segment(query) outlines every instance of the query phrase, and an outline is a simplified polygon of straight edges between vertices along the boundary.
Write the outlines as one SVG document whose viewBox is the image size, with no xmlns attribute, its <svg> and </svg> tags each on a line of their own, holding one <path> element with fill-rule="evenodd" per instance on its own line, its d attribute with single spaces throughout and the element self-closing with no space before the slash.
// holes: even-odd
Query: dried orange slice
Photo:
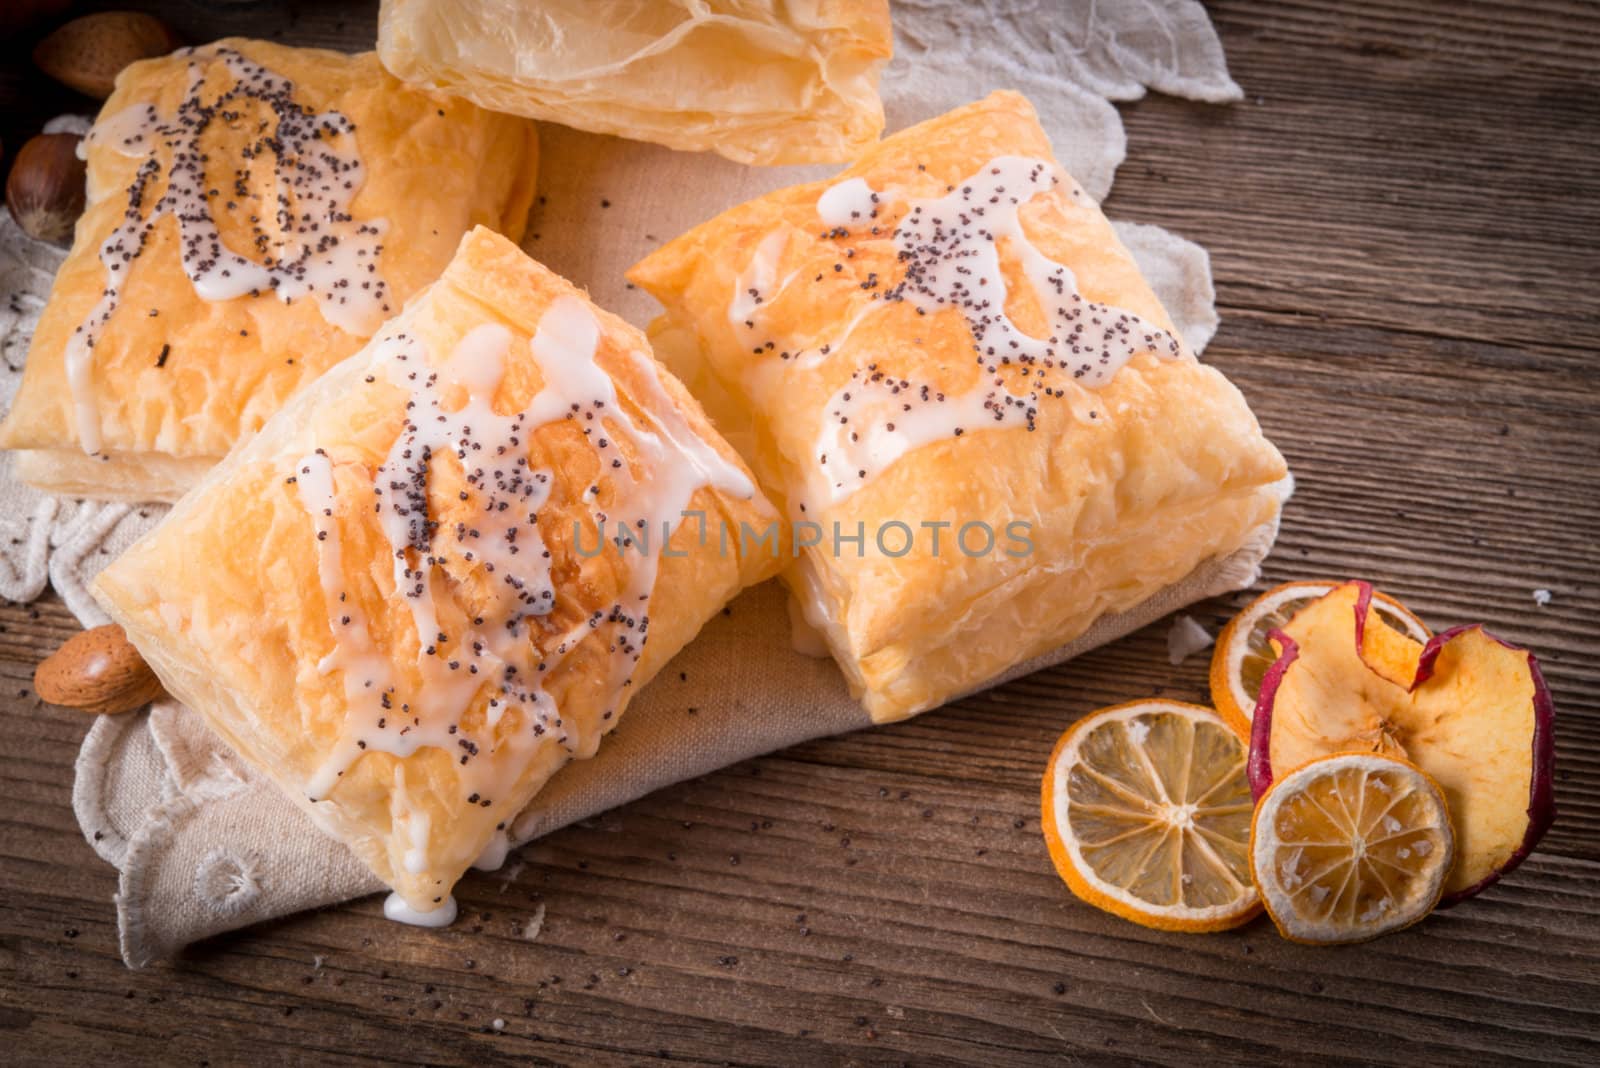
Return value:
<svg viewBox="0 0 1600 1068">
<path fill-rule="evenodd" d="M 1250 875 L 1248 848 L 1252 803 L 1245 769 L 1246 751 L 1241 737 L 1210 709 L 1174 701 L 1146 700 L 1100 710 L 1079 721 L 1060 738 L 1044 773 L 1041 822 L 1052 861 L 1069 888 L 1082 900 L 1131 921 L 1158 929 L 1202 932 L 1233 928 L 1253 918 L 1261 909 Z"/>
<path fill-rule="evenodd" d="M 1270 643 L 1271 631 L 1284 627 L 1299 612 L 1342 584 L 1328 581 L 1301 581 L 1281 585 L 1263 594 L 1233 618 L 1217 639 L 1210 670 L 1210 689 L 1214 707 L 1235 728 L 1248 735 L 1262 679 L 1281 651 Z M 1375 607 L 1383 621 L 1421 643 L 1431 636 L 1425 624 L 1395 599 L 1380 592 L 1374 592 Z"/>
<path fill-rule="evenodd" d="M 1251 846 L 1252 873 L 1267 911 L 1285 938 L 1308 944 L 1333 944 L 1362 941 L 1411 925 L 1429 913 L 1439 901 L 1454 860 L 1454 835 L 1443 792 L 1424 771 L 1405 761 L 1373 754 L 1345 753 L 1314 760 L 1276 782 L 1261 801 L 1254 817 Z"/>
</svg>

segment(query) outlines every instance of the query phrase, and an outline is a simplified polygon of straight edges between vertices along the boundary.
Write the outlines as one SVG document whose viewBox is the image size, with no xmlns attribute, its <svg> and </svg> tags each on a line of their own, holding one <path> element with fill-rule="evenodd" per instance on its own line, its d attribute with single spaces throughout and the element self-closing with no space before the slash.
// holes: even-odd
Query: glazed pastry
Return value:
<svg viewBox="0 0 1600 1068">
<path fill-rule="evenodd" d="M 738 162 L 764 164 L 847 161 L 876 141 L 884 125 L 877 80 L 893 49 L 888 0 L 810 0 L 801 4 L 762 0 L 658 0 L 650 3 L 596 4 L 575 0 L 509 4 L 472 0 L 384 0 L 380 12 L 378 51 L 386 68 L 406 81 L 466 97 L 487 108 L 691 151 L 714 151 Z"/>
<path fill-rule="evenodd" d="M 355 355 L 299 394 L 97 579 L 94 593 L 173 693 L 396 890 L 395 910 L 414 917 L 442 916 L 451 887 L 559 766 L 592 754 L 638 690 L 741 588 L 775 573 L 779 560 L 705 535 L 722 525 L 767 529 L 779 518 L 687 392 L 654 361 L 643 334 L 601 309 L 501 237 L 479 228 L 467 235 L 442 277 Z"/>
<path fill-rule="evenodd" d="M 20 391 L 0 433 L 0 448 L 18 449 L 18 476 L 44 489 L 106 499 L 173 500 L 304 384 L 354 352 L 416 291 L 436 278 L 464 233 L 477 223 L 520 237 L 533 195 L 537 145 L 531 123 L 403 85 L 385 73 L 374 57 L 232 39 L 127 67 L 87 139 L 88 203 L 35 334 Z"/>
<path fill-rule="evenodd" d="M 1287 468 L 1235 388 L 1186 350 L 1156 298 L 1094 201 L 1058 166 L 1030 105 L 1017 94 L 999 93 L 885 140 L 835 180 L 789 188 L 742 205 L 676 239 L 634 267 L 629 276 L 666 306 L 651 332 L 659 354 L 681 374 L 741 450 L 806 547 L 784 578 L 875 720 L 891 720 L 934 707 L 1082 634 L 1099 616 L 1132 608 L 1276 521 Z"/>
</svg>

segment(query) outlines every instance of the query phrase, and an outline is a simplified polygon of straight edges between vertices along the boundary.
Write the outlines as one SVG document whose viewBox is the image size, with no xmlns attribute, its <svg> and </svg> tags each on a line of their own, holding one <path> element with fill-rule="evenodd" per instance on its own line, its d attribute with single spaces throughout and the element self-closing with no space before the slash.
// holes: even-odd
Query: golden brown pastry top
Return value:
<svg viewBox="0 0 1600 1068">
<path fill-rule="evenodd" d="M 468 0 L 383 0 L 377 49 L 387 69 L 405 80 L 465 97 L 492 109 L 691 151 L 714 151 L 742 163 L 773 164 L 847 161 L 875 142 L 885 124 L 877 81 L 893 45 L 888 0 L 653 0 L 649 3 L 597 4 L 584 0 L 492 5 Z"/>
<path fill-rule="evenodd" d="M 537 144 L 530 123 L 407 86 L 385 73 L 375 57 L 232 39 L 129 66 L 87 140 L 88 204 L 35 335 L 21 391 L 0 433 L 0 448 L 75 448 L 106 454 L 156 452 L 175 457 L 220 457 L 240 435 L 256 430 L 296 389 L 360 347 L 377 326 L 442 269 L 463 232 L 480 223 L 519 237 L 532 199 Z"/>
<path fill-rule="evenodd" d="M 697 391 L 792 522 L 819 523 L 825 537 L 788 574 L 858 689 L 872 690 L 950 668 L 870 707 L 876 716 L 902 714 L 977 685 L 1009 665 L 1065 643 L 1102 613 L 1130 608 L 1209 557 L 1236 549 L 1249 530 L 1276 515 L 1276 497 L 1255 496 L 1286 472 L 1236 388 L 1182 347 L 1163 308 L 1096 204 L 1057 164 L 1030 104 L 1015 93 L 998 93 L 886 139 L 834 179 L 777 191 L 730 210 L 664 246 L 628 272 L 667 309 L 650 332 L 659 352 Z M 955 541 L 968 522 L 994 532 L 991 551 L 968 554 Z M 899 532 L 882 549 L 873 535 L 894 522 L 909 525 L 916 539 L 903 554 Z M 833 525 L 867 532 L 863 549 L 831 543 Z M 1006 535 L 1012 522 L 1027 525 L 1026 546 Z M 927 524 L 942 524 L 942 549 Z"/>
<path fill-rule="evenodd" d="M 739 589 L 776 571 L 772 555 L 720 549 L 684 511 L 705 513 L 704 523 L 763 528 L 777 519 L 742 464 L 679 385 L 656 365 L 640 332 L 601 310 L 504 239 L 480 229 L 469 234 L 445 274 L 364 350 L 302 393 L 98 579 L 96 591 L 170 688 L 419 908 L 426 911 L 562 762 L 591 754 L 635 693 Z M 639 545 L 601 548 L 624 524 Z"/>
</svg>

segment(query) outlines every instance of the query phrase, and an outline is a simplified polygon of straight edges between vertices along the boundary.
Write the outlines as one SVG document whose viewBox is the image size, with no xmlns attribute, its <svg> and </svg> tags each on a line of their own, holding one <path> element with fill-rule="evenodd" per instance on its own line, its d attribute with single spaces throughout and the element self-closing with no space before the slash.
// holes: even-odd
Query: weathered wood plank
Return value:
<svg viewBox="0 0 1600 1068">
<path fill-rule="evenodd" d="M 129 974 L 117 960 L 112 873 L 80 838 L 70 810 L 71 766 L 86 720 L 31 696 L 31 666 L 76 626 L 55 598 L 0 612 L 0 1035 L 29 1062 L 235 1061 L 622 1064 L 665 1055 L 689 1063 L 1097 1063 L 1468 1062 L 1594 1063 L 1600 1049 L 1600 639 L 1600 377 L 1592 366 L 1600 325 L 1592 284 L 1600 272 L 1600 18 L 1577 0 L 1457 4 L 1238 2 L 1211 5 L 1246 103 L 1218 109 L 1157 97 L 1124 108 L 1132 147 L 1109 206 L 1118 216 L 1168 225 L 1211 248 L 1225 324 L 1207 357 L 1240 384 L 1300 481 L 1264 581 L 1355 575 L 1373 578 L 1439 626 L 1477 620 L 1539 651 L 1559 709 L 1559 822 L 1531 862 L 1481 898 L 1371 946 L 1320 952 L 1282 942 L 1264 921 L 1225 936 L 1187 937 L 1142 930 L 1076 903 L 1053 876 L 1039 839 L 1036 781 L 1055 736 L 1088 709 L 1149 693 L 1205 701 L 1204 657 L 1168 667 L 1161 624 L 1076 661 L 903 725 L 820 741 L 678 786 L 532 845 L 498 874 L 472 874 L 459 888 L 464 920 L 443 933 L 396 928 L 371 900 L 281 921 L 193 949 L 178 965 Z M 372 4 L 261 5 L 239 10 L 180 4 L 171 18 L 196 39 L 231 18 L 240 32 L 354 47 L 370 36 Z M 61 94 L 19 92 L 10 72 L 1 79 L 0 137 L 63 108 Z M 1193 615 L 1214 630 L 1246 597 L 1198 605 Z"/>
</svg>

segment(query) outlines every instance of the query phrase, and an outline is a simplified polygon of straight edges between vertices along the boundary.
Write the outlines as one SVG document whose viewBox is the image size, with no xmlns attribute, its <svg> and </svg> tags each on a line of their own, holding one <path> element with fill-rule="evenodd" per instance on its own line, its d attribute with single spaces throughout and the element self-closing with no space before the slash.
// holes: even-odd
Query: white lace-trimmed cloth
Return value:
<svg viewBox="0 0 1600 1068">
<path fill-rule="evenodd" d="M 379 891 L 383 885 L 341 845 L 320 835 L 299 809 L 216 738 L 194 712 L 163 701 L 144 713 L 95 720 L 77 761 L 74 806 L 86 838 L 121 873 L 117 902 L 124 959 L 133 967 L 169 956 L 193 941 L 270 918 Z M 1113 101 L 1137 99 L 1149 88 L 1218 104 L 1240 98 L 1206 14 L 1193 0 L 1001 0 L 978 12 L 964 0 L 896 0 L 896 55 L 883 82 L 890 129 L 901 128 L 1002 88 L 1019 89 L 1035 103 L 1062 164 L 1097 198 L 1104 198 L 1127 145 Z M 782 591 L 770 583 L 744 594 L 643 690 L 595 758 L 563 769 L 512 826 L 519 844 L 659 788 L 759 754 L 868 724 L 832 663 L 793 652 Z M 524 243 L 530 254 L 589 289 L 596 302 L 643 326 L 655 311 L 652 299 L 624 284 L 622 271 L 662 241 L 761 192 L 834 173 L 833 167 L 752 169 L 710 157 L 545 126 L 542 130 L 541 202 Z M 84 587 L 89 578 L 165 513 L 166 508 L 58 500 L 17 483 L 0 464 L 0 596 L 25 603 L 51 584 L 85 627 L 107 621 Z M 1203 249 L 1156 227 L 1118 223 L 1117 228 L 1192 349 L 1203 350 L 1217 324 L 1208 256 Z M 10 407 L 30 337 L 63 252 L 30 240 L 0 211 L 0 404 Z M 1212 561 L 1128 614 L 1104 618 L 1075 643 L 1007 674 L 1016 677 L 1115 639 L 1191 602 L 1251 584 L 1275 534 L 1275 526 L 1229 557 Z"/>
</svg>

